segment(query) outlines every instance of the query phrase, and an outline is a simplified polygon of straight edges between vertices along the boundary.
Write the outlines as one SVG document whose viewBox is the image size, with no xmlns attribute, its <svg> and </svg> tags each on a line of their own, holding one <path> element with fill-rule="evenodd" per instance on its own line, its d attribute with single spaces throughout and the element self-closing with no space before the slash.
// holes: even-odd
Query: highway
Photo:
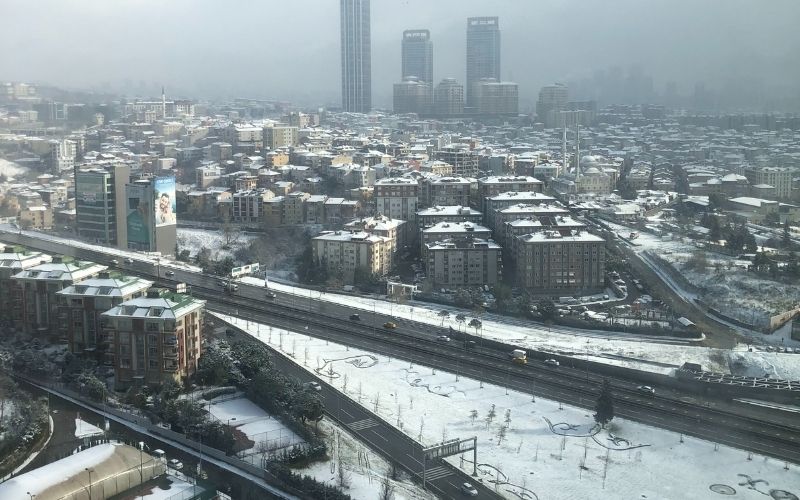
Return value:
<svg viewBox="0 0 800 500">
<path fill-rule="evenodd" d="M 470 351 L 457 347 L 455 341 L 445 345 L 436 341 L 436 335 L 444 333 L 434 326 L 404 320 L 398 322 L 398 330 L 387 331 L 380 327 L 387 318 L 379 314 L 365 314 L 363 310 L 315 301 L 311 291 L 307 298 L 278 292 L 274 300 L 266 298 L 264 288 L 241 284 L 235 296 L 224 295 L 218 278 L 170 267 L 171 276 L 166 276 L 166 267 L 157 268 L 150 262 L 120 263 L 124 271 L 150 277 L 161 282 L 184 282 L 190 285 L 195 296 L 206 299 L 210 310 L 232 311 L 240 317 L 297 331 L 382 354 L 460 373 L 467 376 L 580 407 L 593 408 L 603 377 L 589 371 L 579 370 L 569 367 L 569 358 L 561 358 L 561 366 L 553 367 L 535 360 L 526 365 L 516 365 L 508 361 L 506 352 L 496 351 L 480 345 Z M 659 387 L 654 397 L 636 390 L 637 381 L 610 379 L 616 402 L 616 415 L 662 428 L 800 464 L 800 425 L 794 415 L 766 408 L 747 407 L 723 400 L 700 399 L 696 395 Z M 71 255 L 107 264 L 114 256 L 23 236 L 5 234 L 2 239 L 25 244 L 42 251 Z M 363 318 L 358 323 L 347 319 L 352 311 L 358 311 Z"/>
</svg>

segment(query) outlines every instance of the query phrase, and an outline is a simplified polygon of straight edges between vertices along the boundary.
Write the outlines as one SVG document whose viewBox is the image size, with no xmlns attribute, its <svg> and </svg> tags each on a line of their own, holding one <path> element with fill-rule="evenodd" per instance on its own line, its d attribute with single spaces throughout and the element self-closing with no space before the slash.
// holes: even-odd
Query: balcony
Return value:
<svg viewBox="0 0 800 500">
<path fill-rule="evenodd" d="M 163 351 L 163 357 L 166 358 L 177 358 L 178 356 L 178 352 L 177 348 L 173 347 L 165 347 Z"/>
<path fill-rule="evenodd" d="M 176 346 L 178 341 L 177 336 L 164 336 L 163 339 L 163 344 L 169 346 Z"/>
</svg>

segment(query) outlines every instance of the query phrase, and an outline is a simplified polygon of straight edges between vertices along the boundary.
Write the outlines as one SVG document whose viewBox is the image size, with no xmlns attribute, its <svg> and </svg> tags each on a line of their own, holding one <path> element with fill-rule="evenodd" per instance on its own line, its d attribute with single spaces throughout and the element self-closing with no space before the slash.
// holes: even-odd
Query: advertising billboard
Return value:
<svg viewBox="0 0 800 500">
<path fill-rule="evenodd" d="M 155 219 L 155 223 L 156 227 L 176 224 L 176 208 L 175 177 L 158 177 L 154 179 Z"/>
<path fill-rule="evenodd" d="M 105 195 L 105 180 L 103 176 L 92 173 L 79 173 L 76 177 L 76 199 L 84 204 L 94 204 L 99 201 L 104 201 Z"/>
<path fill-rule="evenodd" d="M 128 241 L 130 248 L 149 250 L 151 237 L 151 219 L 153 213 L 152 199 L 148 196 L 147 187 L 134 185 L 126 185 L 127 197 L 127 210 L 126 221 Z"/>
</svg>

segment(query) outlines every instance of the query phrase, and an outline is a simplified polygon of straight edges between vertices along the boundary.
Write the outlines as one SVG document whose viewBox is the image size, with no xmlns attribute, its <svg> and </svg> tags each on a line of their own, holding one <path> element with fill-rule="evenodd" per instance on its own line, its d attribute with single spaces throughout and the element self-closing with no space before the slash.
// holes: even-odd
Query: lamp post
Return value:
<svg viewBox="0 0 800 500">
<path fill-rule="evenodd" d="M 89 500 L 93 499 L 92 498 L 92 486 L 91 473 L 95 470 L 91 468 L 86 467 L 88 468 L 85 468 L 85 471 L 87 471 L 89 476 L 89 491 L 88 489 L 89 496 Z"/>
<path fill-rule="evenodd" d="M 31 492 L 27 492 L 25 493 L 29 496 L 29 500 L 32 500 L 38 495 L 34 494 L 30 493 Z"/>
<path fill-rule="evenodd" d="M 140 482 L 139 489 L 140 493 L 141 493 L 143 481 L 143 449 L 145 445 L 146 444 L 142 441 L 139 442 L 140 458 Z"/>
</svg>

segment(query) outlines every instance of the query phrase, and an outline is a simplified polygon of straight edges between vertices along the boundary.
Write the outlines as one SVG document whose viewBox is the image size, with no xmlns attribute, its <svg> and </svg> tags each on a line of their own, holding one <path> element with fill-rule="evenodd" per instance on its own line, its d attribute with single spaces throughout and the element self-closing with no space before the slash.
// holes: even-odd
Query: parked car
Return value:
<svg viewBox="0 0 800 500">
<path fill-rule="evenodd" d="M 478 496 L 478 492 L 477 489 L 470 483 L 466 482 L 461 485 L 461 491 L 464 495 L 472 497 Z"/>
<path fill-rule="evenodd" d="M 319 391 L 323 390 L 321 386 L 318 382 L 314 381 L 310 381 L 303 384 L 304 388 L 319 392 Z"/>
<path fill-rule="evenodd" d="M 655 393 L 655 389 L 650 386 L 644 385 L 639 385 L 638 387 L 637 385 L 637 390 L 648 395 L 654 395 Z"/>
<path fill-rule="evenodd" d="M 170 459 L 168 463 L 171 467 L 177 470 L 181 470 L 184 466 L 182 462 L 177 459 Z"/>
<path fill-rule="evenodd" d="M 349 319 L 352 321 L 360 321 L 361 319 L 359 314 L 354 313 L 349 316 Z"/>
<path fill-rule="evenodd" d="M 117 266 L 115 265 L 119 265 L 119 261 L 116 259 L 112 259 L 110 262 L 111 264 Z"/>
<path fill-rule="evenodd" d="M 549 358 L 545 360 L 544 363 L 555 367 L 558 367 L 560 364 L 558 360 L 551 358 Z"/>
<path fill-rule="evenodd" d="M 383 324 L 383 326 L 384 328 L 389 329 L 394 329 L 398 326 L 393 322 L 389 321 Z"/>
</svg>

